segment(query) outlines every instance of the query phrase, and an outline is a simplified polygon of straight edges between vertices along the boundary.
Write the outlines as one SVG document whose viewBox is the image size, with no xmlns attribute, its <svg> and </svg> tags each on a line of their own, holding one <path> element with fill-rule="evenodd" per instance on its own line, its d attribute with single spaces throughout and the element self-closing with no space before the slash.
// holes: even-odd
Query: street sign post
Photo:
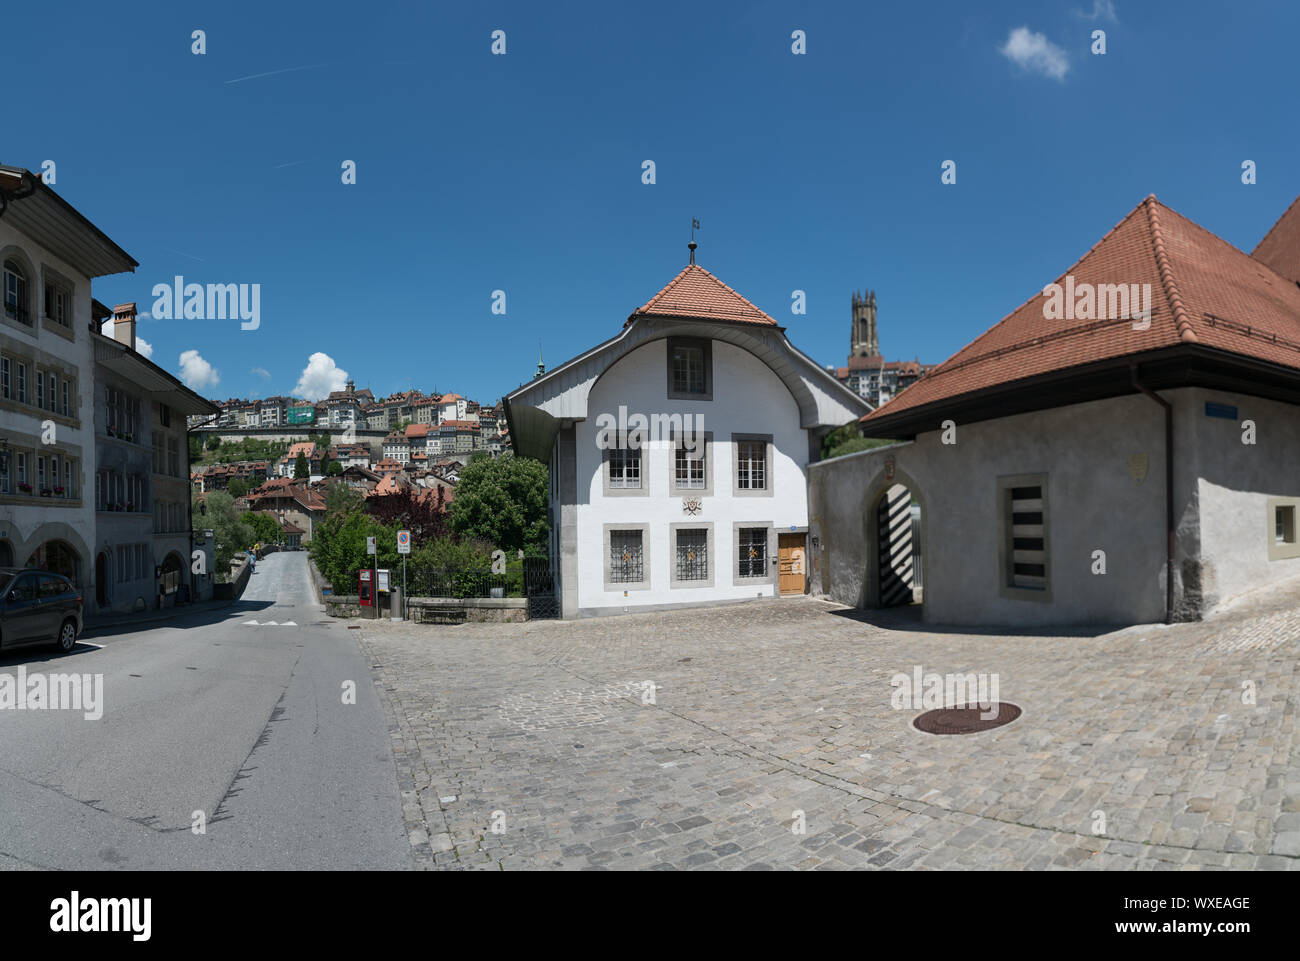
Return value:
<svg viewBox="0 0 1300 961">
<path fill-rule="evenodd" d="M 369 536 L 366 538 L 367 546 L 367 555 L 377 555 L 377 538 L 374 536 Z"/>
<path fill-rule="evenodd" d="M 397 546 L 398 552 L 402 557 L 403 572 L 402 593 L 402 618 L 406 618 L 407 601 L 406 596 L 407 587 L 406 582 L 406 557 L 410 552 L 410 530 L 399 530 L 397 537 Z"/>
</svg>

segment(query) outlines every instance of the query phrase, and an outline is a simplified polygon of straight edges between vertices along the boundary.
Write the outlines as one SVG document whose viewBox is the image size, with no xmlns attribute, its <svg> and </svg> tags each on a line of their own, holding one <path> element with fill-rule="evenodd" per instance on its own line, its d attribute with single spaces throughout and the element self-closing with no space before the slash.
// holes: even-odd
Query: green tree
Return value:
<svg viewBox="0 0 1300 961">
<path fill-rule="evenodd" d="M 222 438 L 216 434 L 211 434 L 206 441 L 206 446 L 209 451 L 217 451 L 222 445 Z"/>
<path fill-rule="evenodd" d="M 539 462 L 526 458 L 504 457 L 474 459 L 462 470 L 451 510 L 452 530 L 461 537 L 483 539 L 510 554 L 522 549 L 531 554 L 544 554 L 548 535 L 547 513 L 548 491 L 547 468 Z"/>
<path fill-rule="evenodd" d="M 236 509 L 233 498 L 226 492 L 211 492 L 205 496 L 201 506 L 196 504 L 191 518 L 195 530 L 213 529 L 215 538 L 215 577 L 222 582 L 228 579 L 230 562 L 234 553 L 251 547 L 255 539 L 253 530 Z"/>
<path fill-rule="evenodd" d="M 343 473 L 344 469 L 341 463 L 337 461 L 329 461 L 324 473 L 328 477 L 341 475 Z"/>
<path fill-rule="evenodd" d="M 227 491 L 233 499 L 242 497 L 248 492 L 249 488 L 248 482 L 241 478 L 235 477 L 228 482 Z"/>
<path fill-rule="evenodd" d="M 841 427 L 826 435 L 822 442 L 822 460 L 829 459 L 897 443 L 897 440 L 890 439 L 862 437 L 858 431 L 858 426 L 856 422 Z"/>
<path fill-rule="evenodd" d="M 327 485 L 325 497 L 326 507 L 326 524 L 332 518 L 342 518 L 352 513 L 360 512 L 364 507 L 364 499 L 359 491 L 345 483 L 335 482 Z"/>
<path fill-rule="evenodd" d="M 304 453 L 300 450 L 295 461 L 294 474 L 294 479 L 308 479 L 310 476 L 310 465 Z"/>
<path fill-rule="evenodd" d="M 250 527 L 257 542 L 261 544 L 275 544 L 281 541 L 281 532 L 280 525 L 274 517 L 267 512 L 251 511 L 244 514 L 244 519 Z"/>
</svg>

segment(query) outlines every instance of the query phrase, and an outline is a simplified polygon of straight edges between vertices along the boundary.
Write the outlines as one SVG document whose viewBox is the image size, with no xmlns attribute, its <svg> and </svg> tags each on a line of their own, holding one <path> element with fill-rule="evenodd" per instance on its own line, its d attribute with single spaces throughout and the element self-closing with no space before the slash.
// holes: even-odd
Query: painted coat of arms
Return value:
<svg viewBox="0 0 1300 961">
<path fill-rule="evenodd" d="M 1135 453 L 1128 458 L 1128 466 L 1130 475 L 1139 486 L 1144 480 L 1147 474 L 1148 468 L 1148 455 L 1145 453 Z"/>
</svg>

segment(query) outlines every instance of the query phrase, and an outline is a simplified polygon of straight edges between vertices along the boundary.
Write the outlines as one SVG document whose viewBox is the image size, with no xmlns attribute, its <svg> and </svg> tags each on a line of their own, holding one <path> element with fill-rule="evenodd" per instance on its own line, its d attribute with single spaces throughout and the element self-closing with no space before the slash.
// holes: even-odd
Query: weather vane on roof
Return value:
<svg viewBox="0 0 1300 961">
<path fill-rule="evenodd" d="M 694 241 L 694 231 L 701 228 L 700 221 L 692 216 L 691 242 L 687 245 L 690 252 L 690 264 L 695 264 L 695 251 L 698 245 Z"/>
</svg>

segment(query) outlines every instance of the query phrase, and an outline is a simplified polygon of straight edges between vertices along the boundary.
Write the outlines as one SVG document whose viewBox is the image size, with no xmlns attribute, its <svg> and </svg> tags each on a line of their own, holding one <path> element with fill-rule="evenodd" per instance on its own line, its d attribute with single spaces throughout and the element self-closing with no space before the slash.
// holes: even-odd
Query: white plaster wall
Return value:
<svg viewBox="0 0 1300 961">
<path fill-rule="evenodd" d="M 667 393 L 667 345 L 659 339 L 629 353 L 610 368 L 591 390 L 587 419 L 576 426 L 578 597 L 580 609 L 633 607 L 773 596 L 776 584 L 733 584 L 732 522 L 773 522 L 778 532 L 807 526 L 807 441 L 793 396 L 777 376 L 749 352 L 724 342 L 712 341 L 713 401 L 668 400 Z M 597 443 L 599 414 L 608 413 L 617 417 L 620 404 L 630 413 L 701 415 L 704 431 L 713 433 L 713 496 L 704 497 L 703 513 L 692 517 L 683 512 L 681 493 L 670 493 L 673 450 L 669 440 L 652 439 L 643 457 L 643 473 L 649 484 L 649 496 L 604 496 L 601 451 Z M 605 591 L 604 525 L 612 523 L 649 524 L 650 590 Z M 669 524 L 688 521 L 712 523 L 714 532 L 713 588 L 670 588 L 674 559 Z M 730 441 L 732 433 L 772 434 L 774 493 L 771 497 L 732 497 L 733 456 Z"/>
</svg>

